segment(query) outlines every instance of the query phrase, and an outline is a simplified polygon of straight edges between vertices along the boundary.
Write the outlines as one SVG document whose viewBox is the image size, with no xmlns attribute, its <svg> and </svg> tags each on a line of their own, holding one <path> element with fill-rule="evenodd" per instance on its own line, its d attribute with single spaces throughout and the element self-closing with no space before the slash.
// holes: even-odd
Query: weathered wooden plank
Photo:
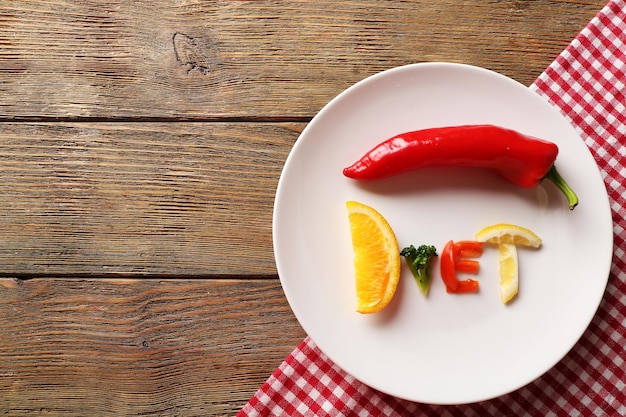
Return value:
<svg viewBox="0 0 626 417">
<path fill-rule="evenodd" d="M 246 117 L 310 117 L 342 89 L 367 76 L 390 67 L 421 61 L 452 61 L 473 64 L 499 71 L 525 84 L 530 84 L 607 1 L 603 0 L 467 1 L 448 0 L 386 1 L 227 1 L 213 2 L 197 0 L 164 1 L 78 0 L 4 0 L 0 6 L 0 118 L 80 117 L 107 118 L 177 117 L 182 118 Z"/>
<path fill-rule="evenodd" d="M 108 415 L 197 416 L 234 415 L 305 336 L 291 312 L 277 280 L 125 280 L 35 279 L 23 281 L 4 278 L 0 282 L 0 415 L 26 415 L 85 416 Z"/>
<path fill-rule="evenodd" d="M 183 275 L 263 275 L 276 274 L 271 237 L 272 209 L 276 186 L 286 157 L 304 125 L 287 123 L 73 123 L 20 123 L 0 123 L 0 194 L 3 200 L 0 215 L 0 262 L 2 274 L 150 274 L 174 276 Z"/>
</svg>

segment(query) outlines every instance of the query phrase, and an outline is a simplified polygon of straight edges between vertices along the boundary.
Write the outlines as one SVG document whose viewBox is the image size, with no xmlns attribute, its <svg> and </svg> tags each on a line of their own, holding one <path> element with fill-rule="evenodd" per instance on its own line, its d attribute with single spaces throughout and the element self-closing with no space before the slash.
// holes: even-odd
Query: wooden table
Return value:
<svg viewBox="0 0 626 417">
<path fill-rule="evenodd" d="M 202 416 L 235 414 L 305 335 L 290 310 L 276 274 L 271 237 L 272 204 L 284 160 L 305 124 L 334 96 L 360 79 L 394 66 L 423 61 L 451 61 L 483 66 L 530 85 L 606 2 L 602 0 L 468 1 L 251 1 L 3 0 L 0 7 L 0 246 L 0 414 L 74 416 Z"/>
</svg>

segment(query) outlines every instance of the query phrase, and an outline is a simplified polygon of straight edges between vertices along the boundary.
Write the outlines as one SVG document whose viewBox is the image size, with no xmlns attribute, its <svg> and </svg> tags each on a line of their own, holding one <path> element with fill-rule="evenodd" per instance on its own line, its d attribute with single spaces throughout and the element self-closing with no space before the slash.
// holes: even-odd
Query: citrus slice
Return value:
<svg viewBox="0 0 626 417">
<path fill-rule="evenodd" d="M 542 239 L 529 229 L 517 225 L 501 223 L 485 227 L 476 234 L 476 240 L 481 242 L 492 243 L 502 243 L 526 246 L 537 248 L 542 244 Z"/>
<path fill-rule="evenodd" d="M 383 309 L 391 300 L 396 290 L 400 275 L 400 252 L 397 240 L 394 233 L 389 224 L 381 214 L 371 207 L 355 201 L 348 201 L 346 205 L 348 210 L 354 254 L 357 306 L 356 311 L 360 313 L 374 313 Z"/>
<path fill-rule="evenodd" d="M 502 302 L 506 304 L 518 293 L 518 265 L 517 248 L 515 244 L 502 243 L 498 244 L 499 254 L 500 293 Z"/>
</svg>

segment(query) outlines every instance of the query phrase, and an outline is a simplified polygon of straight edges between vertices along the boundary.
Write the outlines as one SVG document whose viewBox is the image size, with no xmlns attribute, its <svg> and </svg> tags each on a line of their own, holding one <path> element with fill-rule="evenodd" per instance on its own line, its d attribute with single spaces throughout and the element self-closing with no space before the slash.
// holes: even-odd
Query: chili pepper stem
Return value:
<svg viewBox="0 0 626 417">
<path fill-rule="evenodd" d="M 544 178 L 548 179 L 554 183 L 563 193 L 567 199 L 570 211 L 572 210 L 577 206 L 578 202 L 578 198 L 576 194 L 569 186 L 566 182 L 561 176 L 556 169 L 555 165 L 552 166 Z"/>
</svg>

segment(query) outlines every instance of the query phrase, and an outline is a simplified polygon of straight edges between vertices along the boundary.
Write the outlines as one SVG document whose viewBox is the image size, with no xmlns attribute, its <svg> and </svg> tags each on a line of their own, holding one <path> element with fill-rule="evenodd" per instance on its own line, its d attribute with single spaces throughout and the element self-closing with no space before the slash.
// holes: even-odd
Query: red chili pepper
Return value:
<svg viewBox="0 0 626 417">
<path fill-rule="evenodd" d="M 463 266 L 459 267 L 459 262 L 464 261 L 468 263 L 474 263 L 473 267 L 477 273 L 479 262 L 470 260 L 458 259 L 457 255 L 463 253 L 468 253 L 477 254 L 475 242 L 471 241 L 454 242 L 451 240 L 445 245 L 440 257 L 440 272 L 448 293 L 460 293 L 475 292 L 479 290 L 479 285 L 478 281 L 470 279 L 459 281 L 456 274 L 457 271 L 466 272 L 473 272 Z M 482 244 L 480 247 L 482 254 Z"/>
<path fill-rule="evenodd" d="M 554 165 L 558 152 L 557 144 L 537 138 L 525 135 L 513 130 L 493 125 L 465 125 L 458 126 L 433 128 L 408 132 L 393 137 L 381 143 L 369 151 L 357 162 L 343 170 L 345 176 L 358 180 L 375 180 L 426 167 L 445 167 L 452 166 L 486 168 L 492 171 L 511 183 L 526 188 L 534 188 L 544 179 L 550 179 L 566 196 L 571 210 L 578 204 L 578 198 L 557 171 Z"/>
</svg>

